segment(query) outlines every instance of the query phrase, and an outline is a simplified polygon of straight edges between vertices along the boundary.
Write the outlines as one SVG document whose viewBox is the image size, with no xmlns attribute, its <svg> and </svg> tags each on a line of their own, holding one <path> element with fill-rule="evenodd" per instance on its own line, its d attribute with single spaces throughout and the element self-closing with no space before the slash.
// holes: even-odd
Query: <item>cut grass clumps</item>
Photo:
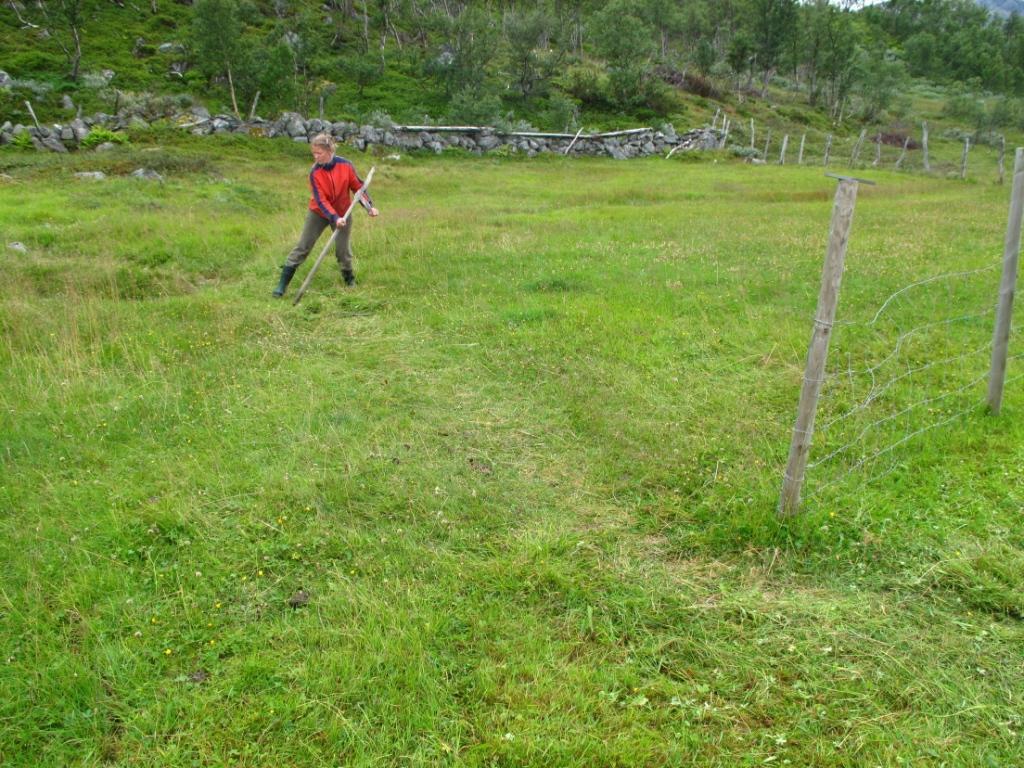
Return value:
<svg viewBox="0 0 1024 768">
<path fill-rule="evenodd" d="M 955 557 L 940 564 L 934 570 L 934 582 L 939 586 L 953 590 L 969 607 L 999 616 L 1006 616 L 1018 619 L 1024 618 L 1024 552 L 1007 544 L 993 543 L 983 549 L 976 545 L 972 547 L 974 551 L 968 554 L 962 554 L 958 551 Z"/>
<path fill-rule="evenodd" d="M 117 300 L 141 300 L 183 295 L 195 291 L 195 286 L 180 274 L 173 271 L 155 268 L 141 269 L 130 265 L 70 263 L 46 259 L 33 261 L 17 267 L 9 273 L 9 278 L 22 296 L 52 297 L 71 296 Z"/>
</svg>

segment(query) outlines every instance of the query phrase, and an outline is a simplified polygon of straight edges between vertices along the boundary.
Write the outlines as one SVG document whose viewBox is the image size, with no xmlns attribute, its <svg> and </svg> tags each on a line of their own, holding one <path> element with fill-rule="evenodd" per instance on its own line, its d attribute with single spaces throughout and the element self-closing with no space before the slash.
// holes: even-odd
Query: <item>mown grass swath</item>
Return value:
<svg viewBox="0 0 1024 768">
<path fill-rule="evenodd" d="M 428 158 L 377 161 L 378 220 L 354 219 L 357 290 L 324 268 L 298 308 L 268 296 L 305 208 L 305 148 L 286 143 L 215 139 L 60 159 L 4 152 L 0 207 L 5 242 L 23 241 L 29 253 L 2 252 L 5 288 L 0 305 L 0 555 L 0 755 L 5 765 L 763 765 L 1013 765 L 1022 759 L 1022 572 L 1020 383 L 1008 387 L 999 419 L 978 408 L 900 448 L 882 473 L 823 469 L 822 482 L 842 476 L 793 520 L 779 521 L 774 511 L 807 348 L 834 188 L 821 169 L 682 162 Z M 876 172 L 877 188 L 861 188 L 847 259 L 832 372 L 859 371 L 892 345 L 869 320 L 888 296 L 923 277 L 999 265 L 1008 191 L 994 185 Z M 930 312 L 994 306 L 999 268 L 900 304 L 886 331 L 924 322 Z M 955 356 L 991 331 L 975 320 L 915 341 L 913 361 Z M 948 362 L 945 377 L 916 377 L 918 398 L 986 368 L 986 353 Z M 103 183 L 75 182 L 70 169 L 130 170 L 143 164 L 166 173 L 163 185 L 116 176 Z M 862 391 L 838 378 L 831 392 L 837 414 Z"/>
</svg>

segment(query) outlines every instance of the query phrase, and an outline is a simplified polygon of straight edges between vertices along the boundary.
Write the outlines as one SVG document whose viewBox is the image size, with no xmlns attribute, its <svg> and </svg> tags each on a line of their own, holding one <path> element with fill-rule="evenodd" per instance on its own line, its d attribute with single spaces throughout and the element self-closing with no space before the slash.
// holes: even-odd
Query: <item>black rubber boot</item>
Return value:
<svg viewBox="0 0 1024 768">
<path fill-rule="evenodd" d="M 351 287 L 355 285 L 356 282 L 353 270 L 348 270 L 342 269 L 342 275 L 344 282 L 347 287 Z"/>
<path fill-rule="evenodd" d="M 281 271 L 280 282 L 273 292 L 273 297 L 282 297 L 295 273 L 297 267 L 293 266 L 283 265 Z"/>
</svg>

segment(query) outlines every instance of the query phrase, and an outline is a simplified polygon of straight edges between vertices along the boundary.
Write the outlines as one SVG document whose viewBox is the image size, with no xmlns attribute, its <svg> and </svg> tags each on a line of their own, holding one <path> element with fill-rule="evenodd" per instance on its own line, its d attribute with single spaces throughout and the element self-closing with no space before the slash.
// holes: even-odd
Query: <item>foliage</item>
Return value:
<svg viewBox="0 0 1024 768">
<path fill-rule="evenodd" d="M 963 0 L 905 0 L 882 4 L 831 3 L 826 0 L 737 0 L 725 4 L 700 0 L 575 0 L 571 2 L 439 3 L 426 0 L 334 1 L 318 5 L 286 0 L 263 3 L 235 0 L 150 4 L 84 3 L 80 0 L 46 0 L 40 3 L 0 5 L 0 37 L 5 49 L 4 65 L 22 90 L 35 83 L 37 108 L 57 120 L 65 93 L 86 109 L 112 109 L 121 93 L 191 93 L 244 115 L 255 105 L 266 115 L 289 109 L 312 115 L 322 107 L 343 118 L 381 108 L 406 121 L 427 114 L 512 116 L 553 128 L 565 126 L 570 102 L 591 118 L 629 124 L 679 113 L 682 102 L 700 106 L 689 92 L 723 103 L 735 92 L 738 110 L 752 94 L 783 107 L 798 92 L 817 115 L 806 118 L 811 123 L 901 119 L 917 108 L 905 96 L 909 76 L 960 85 L 974 94 L 1024 94 L 1024 25 L 1019 18 L 997 19 Z M 82 73 L 71 72 L 73 29 L 79 30 Z M 1009 110 L 983 117 L 987 123 L 1013 125 Z M 18 100 L 0 97 L 6 117 L 19 117 Z M 48 27 L 44 36 L 18 20 L 23 12 L 26 22 Z M 336 92 L 324 91 L 323 82 L 337 84 Z M 177 28 L 188 34 L 175 40 Z"/>
<path fill-rule="evenodd" d="M 81 147 L 87 149 L 94 148 L 99 145 L 105 143 L 123 144 L 127 142 L 127 137 L 122 133 L 117 132 L 95 125 L 81 141 Z"/>
</svg>

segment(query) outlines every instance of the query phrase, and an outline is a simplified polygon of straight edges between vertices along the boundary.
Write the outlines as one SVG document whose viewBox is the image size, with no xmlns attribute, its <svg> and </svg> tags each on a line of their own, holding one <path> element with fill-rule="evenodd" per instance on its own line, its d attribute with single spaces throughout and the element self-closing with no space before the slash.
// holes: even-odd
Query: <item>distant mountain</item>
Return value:
<svg viewBox="0 0 1024 768">
<path fill-rule="evenodd" d="M 978 4 L 989 9 L 994 14 L 1000 16 L 1007 16 L 1015 12 L 1024 16 L 1024 0 L 975 0 Z"/>
</svg>

